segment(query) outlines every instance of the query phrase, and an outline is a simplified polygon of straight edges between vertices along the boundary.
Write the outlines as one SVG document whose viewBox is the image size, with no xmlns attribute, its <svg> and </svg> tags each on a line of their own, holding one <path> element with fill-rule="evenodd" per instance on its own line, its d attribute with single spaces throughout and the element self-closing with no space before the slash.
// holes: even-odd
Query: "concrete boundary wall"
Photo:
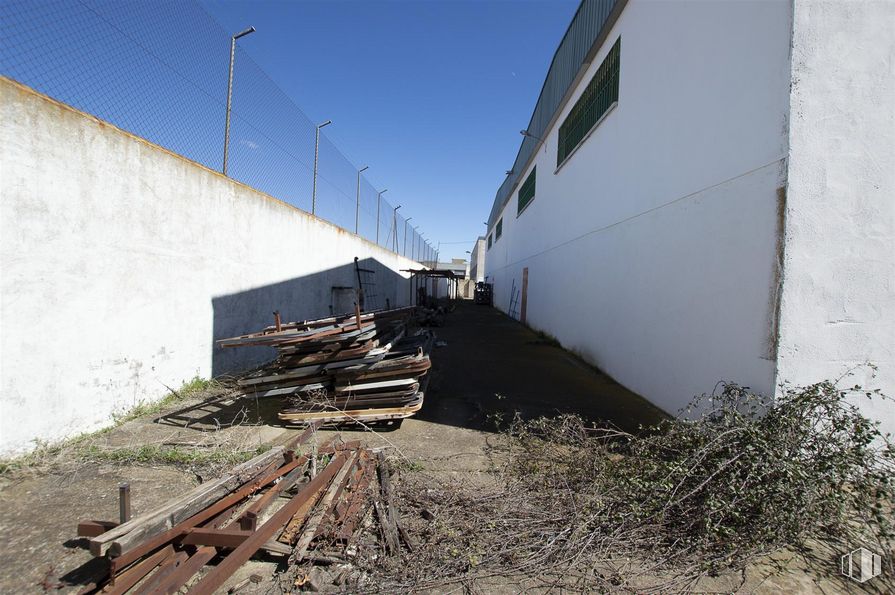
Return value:
<svg viewBox="0 0 895 595">
<path fill-rule="evenodd" d="M 247 369 L 272 355 L 262 350 L 220 350 L 213 340 L 272 324 L 272 310 L 280 310 L 285 321 L 322 316 L 347 310 L 352 305 L 351 292 L 342 288 L 355 286 L 354 257 L 376 272 L 376 300 L 381 307 L 406 305 L 410 295 L 405 270 L 415 263 L 368 241 L 5 78 L 0 78 L 0 263 L 0 456 L 26 452 L 38 441 L 54 441 L 109 425 L 115 413 L 160 397 L 195 376 L 207 377 Z"/>
</svg>

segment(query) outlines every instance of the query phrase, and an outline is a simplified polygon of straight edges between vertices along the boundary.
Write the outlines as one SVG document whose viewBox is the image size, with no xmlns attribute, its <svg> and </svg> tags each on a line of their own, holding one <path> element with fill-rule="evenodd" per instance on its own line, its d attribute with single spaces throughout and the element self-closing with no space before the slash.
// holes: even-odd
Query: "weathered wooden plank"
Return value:
<svg viewBox="0 0 895 595">
<path fill-rule="evenodd" d="M 169 502 L 160 508 L 135 518 L 112 529 L 92 539 L 90 543 L 91 552 L 96 556 L 103 556 L 115 543 L 115 553 L 119 553 L 152 536 L 163 532 L 188 518 L 259 475 L 274 461 L 282 459 L 284 447 L 275 447 L 270 450 L 236 467 L 227 475 L 217 480 L 200 485 L 186 494 Z"/>
<path fill-rule="evenodd" d="M 261 488 L 271 483 L 291 470 L 288 466 L 284 466 L 279 469 L 259 479 L 246 483 L 237 491 L 167 531 L 148 540 L 112 559 L 111 564 L 111 571 L 113 575 L 142 557 L 165 545 L 184 534 L 190 529 L 208 521 L 244 499 Z"/>
<path fill-rule="evenodd" d="M 421 401 L 404 407 L 390 408 L 382 408 L 351 410 L 342 410 L 296 413 L 279 413 L 277 418 L 292 423 L 300 423 L 308 421 L 319 421 L 325 423 L 333 423 L 341 421 L 379 421 L 404 418 L 409 417 L 421 409 L 423 393 L 419 393 Z"/>
<path fill-rule="evenodd" d="M 331 460 L 327 467 L 313 479 L 294 497 L 289 501 L 256 531 L 189 590 L 189 595 L 211 595 L 218 588 L 267 541 L 284 528 L 296 511 L 315 494 L 325 489 L 339 470 L 344 466 L 349 455 L 343 452 Z"/>
<path fill-rule="evenodd" d="M 377 455 L 381 500 L 381 508 L 377 508 L 377 510 L 383 530 L 386 534 L 386 541 L 392 555 L 397 555 L 399 552 L 399 534 L 397 516 L 397 512 L 393 502 L 392 488 L 389 468 L 384 453 L 380 452 Z"/>
</svg>

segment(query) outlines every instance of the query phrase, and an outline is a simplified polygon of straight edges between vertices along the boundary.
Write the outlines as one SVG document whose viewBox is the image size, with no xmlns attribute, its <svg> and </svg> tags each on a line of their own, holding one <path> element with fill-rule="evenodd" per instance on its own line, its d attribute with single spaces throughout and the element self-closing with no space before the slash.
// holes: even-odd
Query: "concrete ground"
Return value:
<svg viewBox="0 0 895 595">
<path fill-rule="evenodd" d="M 440 479 L 485 477 L 491 463 L 489 445 L 497 439 L 492 420 L 494 413 L 530 417 L 571 411 L 628 429 L 657 421 L 664 415 L 652 405 L 517 322 L 490 308 L 463 302 L 435 332 L 447 345 L 434 349 L 432 374 L 422 411 L 393 432 L 341 431 L 345 439 L 359 438 L 373 446 L 392 446 L 413 462 L 416 469 Z M 78 520 L 117 518 L 117 485 L 124 480 L 132 485 L 134 515 L 145 512 L 195 485 L 208 468 L 188 464 L 172 465 L 115 464 L 87 459 L 54 461 L 0 479 L 0 531 L 6 537 L 0 552 L 0 593 L 36 592 L 46 588 L 73 591 L 96 571 L 97 565 L 74 534 Z M 278 400 L 231 399 L 226 395 L 207 401 L 183 404 L 161 415 L 134 420 L 91 440 L 95 447 L 107 450 L 140 448 L 145 445 L 173 445 L 184 449 L 227 448 L 245 450 L 261 445 L 283 443 L 297 432 L 277 422 Z M 846 592 L 853 589 L 845 582 L 818 581 L 791 556 L 784 565 L 791 570 L 768 579 L 770 565 L 756 565 L 743 590 L 765 592 Z M 231 583 L 253 572 L 270 575 L 276 564 L 252 562 Z M 525 587 L 498 581 L 487 590 L 512 593 Z M 716 587 L 729 592 L 740 580 L 720 582 Z M 320 440 L 335 432 L 322 431 Z"/>
</svg>

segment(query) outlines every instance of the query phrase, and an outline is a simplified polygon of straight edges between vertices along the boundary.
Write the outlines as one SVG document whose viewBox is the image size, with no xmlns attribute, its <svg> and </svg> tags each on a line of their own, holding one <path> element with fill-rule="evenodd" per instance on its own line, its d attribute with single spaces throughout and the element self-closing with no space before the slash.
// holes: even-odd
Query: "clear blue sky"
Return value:
<svg viewBox="0 0 895 595">
<path fill-rule="evenodd" d="M 578 0 L 491 1 L 487 0 L 321 1 L 240 1 L 202 0 L 202 4 L 229 32 L 255 25 L 257 32 L 239 41 L 241 46 L 314 121 L 334 120 L 325 132 L 355 164 L 369 164 L 368 178 L 379 188 L 389 187 L 388 198 L 419 224 L 433 244 L 442 241 L 442 257 L 465 257 L 475 237 L 482 234 L 495 192 L 514 159 L 521 140 L 518 130 L 526 127 L 553 54 L 578 5 Z"/>
</svg>

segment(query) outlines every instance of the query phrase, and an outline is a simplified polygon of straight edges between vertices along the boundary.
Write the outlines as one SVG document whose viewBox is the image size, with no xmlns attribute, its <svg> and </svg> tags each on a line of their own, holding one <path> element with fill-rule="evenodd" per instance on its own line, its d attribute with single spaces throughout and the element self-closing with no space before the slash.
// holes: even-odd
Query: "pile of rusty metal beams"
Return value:
<svg viewBox="0 0 895 595">
<path fill-rule="evenodd" d="M 129 500 L 121 502 L 121 522 L 89 521 L 79 523 L 77 535 L 88 538 L 92 554 L 109 558 L 108 573 L 83 589 L 82 593 L 175 593 L 186 587 L 188 594 L 210 594 L 219 590 L 246 561 L 260 555 L 294 566 L 304 561 L 325 563 L 347 560 L 357 548 L 358 535 L 372 522 L 374 510 L 379 527 L 377 540 L 386 554 L 395 555 L 404 547 L 414 550 L 393 504 L 389 467 L 382 453 L 360 447 L 358 442 L 336 443 L 331 440 L 301 457 L 293 450 L 310 436 L 318 424 L 314 424 L 288 445 L 274 448 L 238 466 L 219 479 L 202 484 L 153 511 L 131 518 Z"/>
<path fill-rule="evenodd" d="M 397 425 L 420 410 L 431 364 L 429 356 L 435 336 L 424 330 L 408 336 L 407 329 L 414 312 L 413 307 L 393 310 L 370 312 L 288 324 L 278 323 L 259 332 L 219 341 L 221 347 L 267 346 L 277 348 L 278 358 L 262 369 L 239 380 L 238 384 L 247 397 L 282 397 L 284 404 L 279 416 L 280 421 L 292 424 L 319 422 L 328 425 L 382 423 Z"/>
</svg>

